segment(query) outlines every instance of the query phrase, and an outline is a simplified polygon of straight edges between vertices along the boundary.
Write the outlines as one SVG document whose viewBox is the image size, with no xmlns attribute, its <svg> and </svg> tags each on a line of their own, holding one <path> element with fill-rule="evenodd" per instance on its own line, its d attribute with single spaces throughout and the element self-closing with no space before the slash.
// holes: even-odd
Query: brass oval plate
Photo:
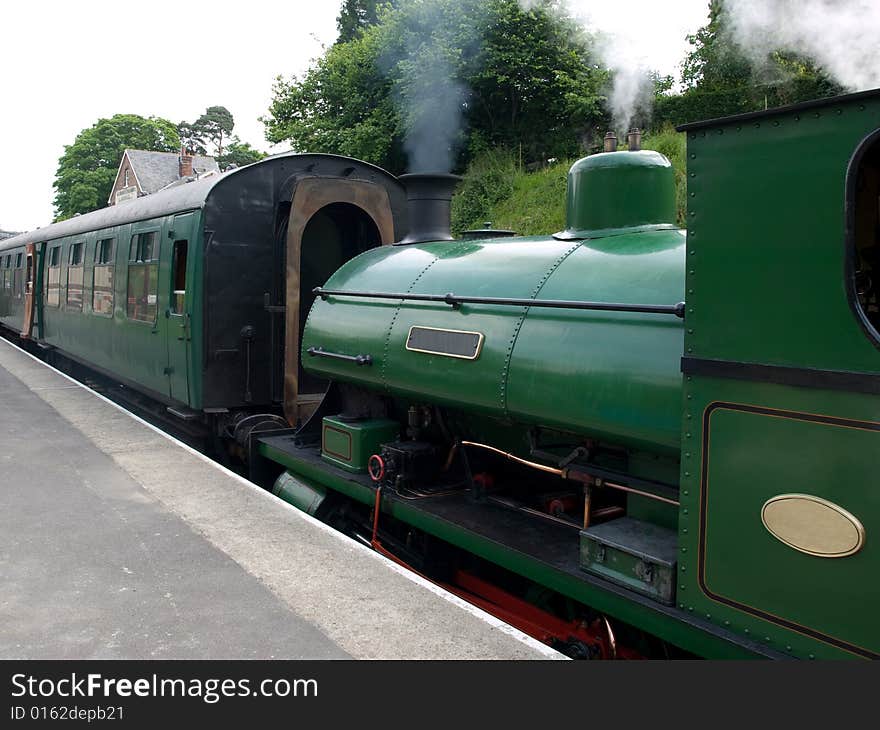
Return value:
<svg viewBox="0 0 880 730">
<path fill-rule="evenodd" d="M 770 499 L 763 506 L 761 515 L 764 526 L 774 537 L 795 550 L 814 556 L 828 558 L 841 558 L 855 554 L 864 546 L 865 530 L 861 522 L 853 515 L 836 504 L 812 495 L 800 494 L 783 494 Z"/>
</svg>

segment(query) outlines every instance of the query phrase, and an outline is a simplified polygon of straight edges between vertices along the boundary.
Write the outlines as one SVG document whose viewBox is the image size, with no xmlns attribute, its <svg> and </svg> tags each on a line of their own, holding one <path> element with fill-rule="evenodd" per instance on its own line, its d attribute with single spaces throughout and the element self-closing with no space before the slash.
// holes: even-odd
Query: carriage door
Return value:
<svg viewBox="0 0 880 730">
<path fill-rule="evenodd" d="M 168 354 L 169 395 L 172 399 L 189 404 L 189 363 L 191 351 L 191 269 L 190 244 L 192 240 L 193 214 L 174 217 L 171 239 L 170 269 L 165 283 L 168 293 L 166 315 L 167 320 L 166 335 Z"/>
<path fill-rule="evenodd" d="M 27 339 L 31 337 L 34 321 L 35 311 L 36 273 L 38 269 L 36 262 L 36 245 L 30 242 L 26 247 L 26 257 L 24 287 L 24 318 L 22 330 L 20 334 L 22 338 Z"/>
</svg>

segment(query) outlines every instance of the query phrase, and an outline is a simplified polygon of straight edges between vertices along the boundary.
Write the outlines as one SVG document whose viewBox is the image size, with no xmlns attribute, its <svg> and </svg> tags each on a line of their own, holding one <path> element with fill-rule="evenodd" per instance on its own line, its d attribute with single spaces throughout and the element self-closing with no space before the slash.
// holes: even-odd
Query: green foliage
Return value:
<svg viewBox="0 0 880 730">
<path fill-rule="evenodd" d="M 198 155 L 207 155 L 207 150 L 204 145 L 206 143 L 204 130 L 201 129 L 196 122 L 191 123 L 187 122 L 180 122 L 177 126 L 178 132 L 182 146 L 192 153 Z"/>
<path fill-rule="evenodd" d="M 218 157 L 223 154 L 224 140 L 231 136 L 234 125 L 233 115 L 224 106 L 211 106 L 206 109 L 205 113 L 193 122 L 180 122 L 177 127 L 181 142 L 191 154 L 204 155 L 208 154 L 205 145 L 210 141 L 214 146 L 213 154 Z"/>
<path fill-rule="evenodd" d="M 478 181 L 472 185 L 470 181 L 471 169 L 466 175 L 453 200 L 453 212 L 458 211 L 458 220 L 454 219 L 454 231 L 459 232 L 471 228 L 482 228 L 485 222 L 491 222 L 493 228 L 514 230 L 520 235 L 546 235 L 565 229 L 565 197 L 567 176 L 572 160 L 556 162 L 535 172 L 526 172 L 514 166 L 512 156 L 494 152 L 490 157 L 476 159 L 472 167 Z M 483 187 L 480 180 L 491 180 L 495 175 L 510 175 L 503 183 L 503 189 L 510 192 L 489 205 L 494 195 L 488 193 L 486 208 L 474 204 L 481 199 L 472 192 Z M 468 220 L 463 216 L 466 210 L 473 210 L 475 214 Z"/>
<path fill-rule="evenodd" d="M 54 184 L 56 192 L 54 200 L 57 221 L 67 219 L 78 213 L 85 213 L 105 206 L 113 185 L 123 153 L 126 148 L 173 152 L 179 149 L 180 142 L 176 126 L 167 120 L 154 117 L 145 118 L 135 115 L 118 114 L 109 119 L 100 119 L 93 126 L 82 131 L 71 145 L 65 146 L 65 150 L 59 161 Z"/>
<path fill-rule="evenodd" d="M 525 11 L 516 0 L 399 0 L 392 6 L 378 7 L 376 24 L 367 26 L 350 40 L 333 45 L 301 78 L 277 78 L 268 115 L 263 120 L 269 142 L 289 142 L 297 150 L 343 154 L 361 158 L 400 173 L 407 168 L 402 141 L 423 110 L 418 103 L 406 104 L 433 90 L 420 84 L 438 62 L 449 68 L 448 80 L 466 90 L 460 106 L 464 124 L 458 167 L 465 166 L 473 155 L 498 146 L 519 151 L 526 162 L 575 154 L 604 122 L 602 89 L 609 75 L 594 60 L 588 40 L 554 0 L 547 0 Z M 400 109 L 394 101 L 404 101 Z"/>
<path fill-rule="evenodd" d="M 511 195 L 518 170 L 514 155 L 504 150 L 493 150 L 483 153 L 473 160 L 466 171 L 453 199 L 452 208 L 452 232 L 457 235 L 469 228 L 482 226 L 493 207 Z"/>
<path fill-rule="evenodd" d="M 482 40 L 468 60 L 462 80 L 471 91 L 466 118 L 470 129 L 477 133 L 484 144 L 520 150 L 525 162 L 542 161 L 548 158 L 577 155 L 596 125 L 604 126 L 606 115 L 602 90 L 608 83 L 608 73 L 599 66 L 591 50 L 589 38 L 582 34 L 577 23 L 567 17 L 558 3 L 546 2 L 524 13 L 518 3 L 498 0 L 488 3 L 489 15 Z"/>
<path fill-rule="evenodd" d="M 841 93 L 843 89 L 830 78 L 811 60 L 795 54 L 777 51 L 762 59 L 755 59 L 746 55 L 734 40 L 725 11 L 724 0 L 711 0 L 709 4 L 709 22 L 689 38 L 692 49 L 684 61 L 682 68 L 683 93 L 676 95 L 659 95 L 654 106 L 653 124 L 657 127 L 725 116 L 805 101 Z"/>
<path fill-rule="evenodd" d="M 251 147 L 249 143 L 241 142 L 236 136 L 232 136 L 226 148 L 221 155 L 217 156 L 217 162 L 221 170 L 225 170 L 233 166 L 239 167 L 256 162 L 266 157 L 266 153 L 262 152 Z"/>
<path fill-rule="evenodd" d="M 567 175 L 573 161 L 567 160 L 562 162 L 557 162 L 545 168 L 532 173 L 521 173 L 515 178 L 511 196 L 497 205 L 487 219 L 493 221 L 493 226 L 517 231 L 521 235 L 532 235 L 551 234 L 565 229 L 565 207 Z"/>
<path fill-rule="evenodd" d="M 389 169 L 400 170 L 405 165 L 398 131 L 398 118 L 391 99 L 389 83 L 380 72 L 377 63 L 380 52 L 380 37 L 372 29 L 350 42 L 334 45 L 299 79 L 277 78 L 273 87 L 273 96 L 268 115 L 260 119 L 266 127 L 266 139 L 273 143 L 290 142 L 295 150 L 346 155 L 382 165 Z"/>
<path fill-rule="evenodd" d="M 746 85 L 751 81 L 752 65 L 732 40 L 725 27 L 726 18 L 724 14 L 723 0 L 709 0 L 709 22 L 693 35 L 687 37 L 692 47 L 682 66 L 682 83 L 689 89 L 699 88 L 705 91 L 717 90 Z"/>
<path fill-rule="evenodd" d="M 567 174 L 574 160 L 560 161 L 534 172 L 526 172 L 518 167 L 514 155 L 500 150 L 479 154 L 468 168 L 453 200 L 453 232 L 457 235 L 470 228 L 482 228 L 485 222 L 491 221 L 493 228 L 516 230 L 519 235 L 546 235 L 565 229 L 565 205 Z M 670 126 L 655 132 L 646 134 L 643 139 L 643 148 L 657 151 L 669 158 L 674 168 L 676 187 L 677 219 L 678 226 L 686 227 L 686 146 L 685 135 L 677 132 Z"/>
<path fill-rule="evenodd" d="M 690 122 L 727 116 L 752 111 L 760 107 L 755 107 L 750 87 L 741 86 L 725 89 L 707 90 L 697 87 L 685 91 L 681 94 L 657 97 L 654 104 L 652 125 L 656 127 L 684 124 Z"/>
<path fill-rule="evenodd" d="M 207 108 L 205 113 L 197 119 L 194 125 L 204 138 L 213 143 L 215 148 L 215 155 L 219 157 L 223 154 L 223 146 L 224 138 L 230 136 L 234 127 L 234 120 L 232 115 L 224 106 L 212 106 Z"/>
<path fill-rule="evenodd" d="M 361 32 L 378 21 L 379 7 L 386 4 L 393 4 L 393 0 L 343 0 L 342 6 L 337 21 L 338 38 L 336 43 L 345 43 L 356 39 Z"/>
</svg>

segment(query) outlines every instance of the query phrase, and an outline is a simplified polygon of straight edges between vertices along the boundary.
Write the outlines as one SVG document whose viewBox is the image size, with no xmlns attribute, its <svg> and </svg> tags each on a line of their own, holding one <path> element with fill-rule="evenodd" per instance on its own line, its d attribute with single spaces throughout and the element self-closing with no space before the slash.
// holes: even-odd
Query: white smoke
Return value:
<svg viewBox="0 0 880 730">
<path fill-rule="evenodd" d="M 652 70 L 647 59 L 636 51 L 638 45 L 626 33 L 600 33 L 596 40 L 596 51 L 612 74 L 612 84 L 608 99 L 608 105 L 614 128 L 621 132 L 625 132 L 630 129 L 632 119 L 638 112 L 649 112 L 653 97 L 653 81 L 651 75 Z"/>
<path fill-rule="evenodd" d="M 418 61 L 409 64 L 410 70 L 405 79 L 395 87 L 395 98 L 402 111 L 407 129 L 404 141 L 404 147 L 409 160 L 409 172 L 447 172 L 452 169 L 463 126 L 463 106 L 468 94 L 467 87 L 455 80 L 453 67 L 435 46 L 428 45 L 422 48 L 409 48 L 410 58 Z"/>
<path fill-rule="evenodd" d="M 658 0 L 629 0 L 625 3 L 618 3 L 607 0 L 562 0 L 562 10 L 576 19 L 585 29 L 593 34 L 595 50 L 602 62 L 612 72 L 612 82 L 608 97 L 608 108 L 617 132 L 627 132 L 635 115 L 640 112 L 649 113 L 654 91 L 652 73 L 678 75 L 678 66 L 687 52 L 686 36 L 695 32 L 708 18 L 708 0 L 676 0 L 672 3 Z M 540 0 L 519 0 L 521 6 L 525 9 L 547 6 Z"/>
<path fill-rule="evenodd" d="M 413 172 L 447 172 L 452 169 L 458 149 L 463 139 L 465 107 L 470 90 L 456 78 L 455 57 L 448 49 L 458 47 L 463 53 L 465 47 L 476 46 L 481 42 L 485 8 L 480 0 L 421 0 L 402 6 L 397 28 L 401 44 L 388 50 L 379 61 L 383 71 L 393 79 L 392 98 L 402 119 L 404 135 L 403 143 L 409 162 L 408 171 Z M 454 24 L 456 5 L 463 6 L 471 22 L 461 29 Z"/>
<path fill-rule="evenodd" d="M 850 90 L 864 90 L 880 86 L 880 0 L 726 0 L 725 7 L 731 31 L 737 44 L 759 64 L 766 61 L 769 54 L 777 50 L 789 51 L 811 58 L 839 83 Z"/>
</svg>

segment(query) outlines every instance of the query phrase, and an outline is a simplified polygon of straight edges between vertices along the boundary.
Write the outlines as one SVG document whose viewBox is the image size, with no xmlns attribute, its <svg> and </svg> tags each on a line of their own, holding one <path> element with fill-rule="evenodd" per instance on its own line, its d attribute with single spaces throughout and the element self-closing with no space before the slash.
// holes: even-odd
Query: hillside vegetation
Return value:
<svg viewBox="0 0 880 730">
<path fill-rule="evenodd" d="M 565 198 L 567 174 L 574 160 L 555 161 L 540 170 L 529 172 L 520 167 L 514 155 L 505 152 L 493 151 L 479 155 L 468 168 L 453 201 L 453 231 L 457 234 L 471 228 L 481 228 L 490 221 L 493 228 L 514 230 L 520 235 L 552 234 L 565 228 Z M 643 141 L 643 148 L 657 151 L 669 158 L 675 171 L 677 212 L 677 224 L 684 228 L 686 204 L 685 136 L 670 127 L 655 133 L 647 134 Z"/>
</svg>

